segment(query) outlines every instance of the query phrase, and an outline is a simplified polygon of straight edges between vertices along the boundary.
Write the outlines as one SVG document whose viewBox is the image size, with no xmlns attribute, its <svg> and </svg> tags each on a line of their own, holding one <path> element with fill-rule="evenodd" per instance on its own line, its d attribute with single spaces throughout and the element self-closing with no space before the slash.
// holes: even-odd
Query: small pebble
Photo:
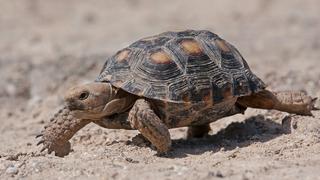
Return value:
<svg viewBox="0 0 320 180">
<path fill-rule="evenodd" d="M 13 112 L 8 112 L 7 115 L 9 117 L 13 116 Z"/>
<path fill-rule="evenodd" d="M 214 177 L 215 175 L 215 173 L 211 171 L 209 172 L 208 173 L 207 177 Z"/>
<path fill-rule="evenodd" d="M 40 172 L 41 171 L 40 162 L 36 160 L 33 160 L 31 163 L 31 165 L 34 171 L 36 172 Z"/>
<path fill-rule="evenodd" d="M 0 171 L 2 171 L 6 170 L 6 167 L 4 163 L 0 163 Z"/>
<path fill-rule="evenodd" d="M 219 171 L 216 172 L 216 177 L 223 178 L 224 177 L 223 174 Z"/>
<path fill-rule="evenodd" d="M 18 173 L 18 168 L 14 166 L 10 166 L 6 169 L 6 173 L 9 174 L 14 175 Z"/>
<path fill-rule="evenodd" d="M 126 161 L 132 163 L 139 163 L 139 161 L 135 160 L 134 160 L 131 158 L 125 158 Z"/>
</svg>

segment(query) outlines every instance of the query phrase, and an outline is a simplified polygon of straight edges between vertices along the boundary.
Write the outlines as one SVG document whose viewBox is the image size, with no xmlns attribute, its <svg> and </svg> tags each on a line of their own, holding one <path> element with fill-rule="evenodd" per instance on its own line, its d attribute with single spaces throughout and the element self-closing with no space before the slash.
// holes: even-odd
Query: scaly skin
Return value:
<svg viewBox="0 0 320 180">
<path fill-rule="evenodd" d="M 132 108 L 129 113 L 128 120 L 130 122 L 131 126 L 138 130 L 141 134 L 153 144 L 157 149 L 158 153 L 165 153 L 169 151 L 171 147 L 171 139 L 170 134 L 167 127 L 155 113 L 151 108 L 150 103 L 144 99 L 138 99 Z"/>
<path fill-rule="evenodd" d="M 90 122 L 89 120 L 85 120 L 76 118 L 73 116 L 73 112 L 71 111 L 66 107 L 64 107 L 58 111 L 50 121 L 48 125 L 44 127 L 44 129 L 36 138 L 40 137 L 42 138 L 38 143 L 37 145 L 43 144 L 44 147 L 42 148 L 41 152 L 47 149 L 49 154 L 54 151 L 56 156 L 62 157 L 69 154 L 71 147 L 69 140 L 70 139 L 72 138 L 74 134 Z"/>
</svg>

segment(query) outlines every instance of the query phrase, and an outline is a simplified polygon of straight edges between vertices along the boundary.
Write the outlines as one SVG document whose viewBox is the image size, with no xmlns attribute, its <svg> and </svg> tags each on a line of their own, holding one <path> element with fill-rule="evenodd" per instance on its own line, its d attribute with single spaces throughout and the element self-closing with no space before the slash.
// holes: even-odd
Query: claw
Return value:
<svg viewBox="0 0 320 180">
<path fill-rule="evenodd" d="M 47 148 L 47 146 L 43 147 L 40 151 L 41 152 L 45 151 Z"/>
<path fill-rule="evenodd" d="M 44 140 L 40 140 L 36 145 L 38 146 L 39 145 L 45 142 Z"/>
<path fill-rule="evenodd" d="M 311 100 L 313 105 L 312 108 L 312 110 L 320 110 L 320 107 L 316 107 L 315 104 L 318 99 L 317 97 L 315 98 L 314 98 Z"/>
<path fill-rule="evenodd" d="M 50 154 L 54 151 L 53 150 L 48 149 L 48 154 Z"/>
<path fill-rule="evenodd" d="M 37 134 L 35 138 L 38 138 L 43 136 L 43 134 L 41 133 L 39 134 Z"/>
</svg>

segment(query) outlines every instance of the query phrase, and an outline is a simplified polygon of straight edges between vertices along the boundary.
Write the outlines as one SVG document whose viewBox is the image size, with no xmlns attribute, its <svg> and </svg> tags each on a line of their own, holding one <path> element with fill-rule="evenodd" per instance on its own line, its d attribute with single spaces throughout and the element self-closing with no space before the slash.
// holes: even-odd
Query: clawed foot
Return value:
<svg viewBox="0 0 320 180">
<path fill-rule="evenodd" d="M 319 110 L 319 107 L 316 107 L 316 102 L 318 98 L 314 98 L 310 96 L 303 92 L 279 92 L 275 94 L 279 102 L 275 105 L 275 109 L 295 114 L 302 115 L 312 116 L 312 112 L 311 111 L 315 110 Z"/>
<path fill-rule="evenodd" d="M 153 144 L 152 146 L 152 143 L 145 138 L 142 134 L 139 134 L 133 137 L 131 142 L 133 143 L 131 144 L 141 147 L 149 147 L 155 150 L 157 150 L 157 154 L 155 154 L 159 157 L 167 157 L 168 155 L 168 151 L 169 153 L 171 149 L 170 149 L 167 151 L 161 152 L 158 150 L 157 149 Z"/>
<path fill-rule="evenodd" d="M 170 157 L 170 151 L 173 151 L 171 150 L 170 150 L 166 152 L 158 152 L 157 151 L 156 156 L 164 158 L 166 158 Z"/>
<path fill-rule="evenodd" d="M 132 138 L 132 144 L 133 144 L 140 147 L 146 147 L 151 145 L 151 142 L 146 139 L 142 134 L 140 134 L 136 135 L 136 136 Z"/>
<path fill-rule="evenodd" d="M 35 137 L 37 138 L 41 138 L 39 142 L 38 141 L 37 146 L 42 144 L 43 146 L 43 148 L 39 151 L 42 152 L 48 149 L 48 154 L 52 154 L 50 153 L 54 152 L 56 156 L 63 157 L 69 154 L 71 150 L 71 145 L 69 141 L 67 141 L 63 143 L 59 143 L 59 144 L 48 141 L 43 137 L 43 134 L 40 134 Z"/>
<path fill-rule="evenodd" d="M 319 107 L 316 107 L 316 102 L 318 98 L 313 98 L 309 96 L 305 95 L 306 96 L 302 96 L 301 98 L 304 103 L 305 107 L 305 111 L 304 111 L 299 115 L 308 115 L 312 116 L 312 115 L 311 111 L 316 110 L 320 110 Z"/>
</svg>

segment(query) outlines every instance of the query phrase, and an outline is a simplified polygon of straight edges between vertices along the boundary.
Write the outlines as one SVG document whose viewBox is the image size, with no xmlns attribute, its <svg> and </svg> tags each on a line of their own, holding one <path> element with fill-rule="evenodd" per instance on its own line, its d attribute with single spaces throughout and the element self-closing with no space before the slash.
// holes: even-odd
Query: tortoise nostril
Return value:
<svg viewBox="0 0 320 180">
<path fill-rule="evenodd" d="M 75 101 L 68 101 L 66 104 L 66 106 L 69 107 L 67 108 L 71 110 L 75 110 L 77 105 Z"/>
</svg>

